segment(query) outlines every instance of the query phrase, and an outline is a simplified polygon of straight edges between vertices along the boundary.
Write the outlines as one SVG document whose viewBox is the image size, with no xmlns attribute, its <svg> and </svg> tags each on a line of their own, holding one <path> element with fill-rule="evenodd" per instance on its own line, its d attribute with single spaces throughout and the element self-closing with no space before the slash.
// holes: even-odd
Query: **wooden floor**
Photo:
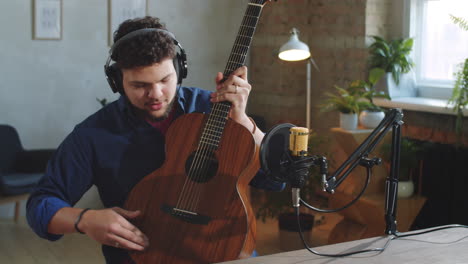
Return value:
<svg viewBox="0 0 468 264">
<path fill-rule="evenodd" d="M 102 257 L 101 248 L 98 243 L 84 235 L 77 234 L 73 234 L 65 236 L 61 239 L 55 242 L 51 242 L 40 238 L 29 228 L 24 217 L 20 217 L 20 221 L 16 224 L 13 220 L 7 219 L 0 220 L 0 263 L 11 264 L 61 264 L 65 263 L 70 264 L 87 263 L 91 264 L 104 263 L 104 258 Z"/>
<path fill-rule="evenodd" d="M 104 258 L 102 257 L 101 248 L 99 244 L 85 235 L 77 234 L 72 234 L 64 236 L 59 241 L 51 242 L 40 238 L 29 228 L 23 215 L 21 216 L 19 222 L 17 223 L 10 219 L 0 219 L 0 263 L 11 264 L 60 264 L 64 263 L 71 264 L 85 263 L 90 264 L 104 263 Z M 257 227 L 257 252 L 261 255 L 267 255 L 282 252 L 280 244 L 278 230 L 276 221 L 270 220 L 264 223 L 258 220 Z M 328 217 L 326 222 L 314 228 L 312 235 L 315 241 L 313 246 L 317 246 L 326 243 L 326 239 L 330 228 L 335 222 L 334 217 Z"/>
</svg>

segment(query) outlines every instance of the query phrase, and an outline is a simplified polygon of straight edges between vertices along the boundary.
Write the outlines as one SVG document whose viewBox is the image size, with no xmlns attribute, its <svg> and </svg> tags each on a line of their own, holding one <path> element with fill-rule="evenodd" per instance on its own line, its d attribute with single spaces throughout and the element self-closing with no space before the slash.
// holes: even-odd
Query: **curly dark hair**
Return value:
<svg viewBox="0 0 468 264">
<path fill-rule="evenodd" d="M 162 61 L 167 58 L 174 58 L 175 54 L 176 54 L 174 41 L 171 36 L 162 32 L 150 32 L 152 33 L 134 36 L 130 42 L 126 40 L 118 45 L 113 51 L 111 56 L 112 60 L 116 62 L 118 67 L 122 69 L 127 69 L 142 66 L 148 66 Z M 122 37 L 131 32 L 139 29 L 148 28 L 158 28 L 167 30 L 164 24 L 157 18 L 149 16 L 140 18 L 125 20 L 113 34 L 114 43 Z"/>
</svg>

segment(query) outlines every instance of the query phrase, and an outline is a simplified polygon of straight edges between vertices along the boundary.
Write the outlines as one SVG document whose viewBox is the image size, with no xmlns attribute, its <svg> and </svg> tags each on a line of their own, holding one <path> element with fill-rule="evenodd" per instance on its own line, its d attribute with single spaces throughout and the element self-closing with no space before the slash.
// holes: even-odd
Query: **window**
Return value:
<svg viewBox="0 0 468 264">
<path fill-rule="evenodd" d="M 416 82 L 419 92 L 419 96 L 424 97 L 446 99 L 450 97 L 455 78 L 454 74 L 458 69 L 458 65 L 464 61 L 468 56 L 468 32 L 462 29 L 451 20 L 450 15 L 467 19 L 468 0 L 413 0 L 410 4 L 410 36 L 414 37 L 415 41 L 414 54 L 415 62 Z"/>
</svg>

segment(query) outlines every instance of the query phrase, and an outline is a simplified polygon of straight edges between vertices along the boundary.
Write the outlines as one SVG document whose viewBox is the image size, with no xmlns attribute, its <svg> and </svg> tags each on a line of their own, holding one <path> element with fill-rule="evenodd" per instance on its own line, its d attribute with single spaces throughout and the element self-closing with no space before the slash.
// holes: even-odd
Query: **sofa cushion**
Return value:
<svg viewBox="0 0 468 264">
<path fill-rule="evenodd" d="M 25 193 L 29 193 L 37 183 L 41 177 L 42 177 L 43 173 L 8 173 L 6 174 L 0 174 L 0 191 L 2 195 L 16 195 Z"/>
<path fill-rule="evenodd" d="M 15 161 L 19 152 L 24 151 L 20 141 L 17 131 L 12 127 L 8 125 L 0 125 L 0 136 L 1 144 L 0 151 L 0 172 L 3 172 L 9 170 Z"/>
</svg>

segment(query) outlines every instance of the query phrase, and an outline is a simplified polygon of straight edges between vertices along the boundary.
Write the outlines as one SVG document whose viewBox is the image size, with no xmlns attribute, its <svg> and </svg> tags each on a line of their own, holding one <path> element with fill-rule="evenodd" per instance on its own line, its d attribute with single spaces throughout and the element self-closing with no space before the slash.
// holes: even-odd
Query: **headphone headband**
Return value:
<svg viewBox="0 0 468 264">
<path fill-rule="evenodd" d="M 114 43 L 109 51 L 109 55 L 112 55 L 113 51 L 122 43 L 129 39 L 133 38 L 134 36 L 141 35 L 151 32 L 162 32 L 168 35 L 173 39 L 174 43 L 175 44 L 181 48 L 180 44 L 179 43 L 176 39 L 174 34 L 171 32 L 163 29 L 157 28 L 143 28 L 131 32 L 125 35 L 119 39 Z"/>
<path fill-rule="evenodd" d="M 138 35 L 148 34 L 150 32 L 162 32 L 166 34 L 172 38 L 175 45 L 179 47 L 180 52 L 177 52 L 173 60 L 174 67 L 176 71 L 177 75 L 177 81 L 178 85 L 181 85 L 183 79 L 186 78 L 188 65 L 185 51 L 180 44 L 175 38 L 174 34 L 164 29 L 156 28 L 143 28 L 131 32 L 125 35 L 116 41 L 109 50 L 109 54 L 106 63 L 104 67 L 106 78 L 113 92 L 118 92 L 123 94 L 122 74 L 120 69 L 117 67 L 116 63 L 111 64 L 112 59 L 112 55 L 115 49 L 124 42 Z"/>
</svg>

